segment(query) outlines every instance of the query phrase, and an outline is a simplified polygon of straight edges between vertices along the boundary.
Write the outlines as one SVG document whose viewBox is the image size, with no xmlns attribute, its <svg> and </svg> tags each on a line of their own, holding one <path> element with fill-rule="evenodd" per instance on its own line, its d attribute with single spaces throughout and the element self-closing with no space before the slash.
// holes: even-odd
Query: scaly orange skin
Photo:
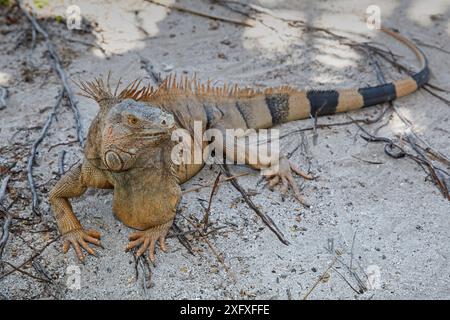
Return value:
<svg viewBox="0 0 450 320">
<path fill-rule="evenodd" d="M 68 198 L 81 196 L 89 187 L 114 189 L 113 211 L 116 217 L 129 227 L 140 230 L 130 235 L 130 242 L 126 249 L 139 248 L 137 252 L 139 257 L 149 248 L 149 259 L 154 260 L 155 245 L 158 240 L 162 249 L 165 250 L 165 237 L 173 221 L 181 193 L 177 176 L 170 157 L 173 144 L 170 140 L 170 135 L 174 127 L 174 121 L 172 116 L 156 108 L 150 108 L 144 104 L 129 100 L 121 102 L 112 101 L 107 113 L 104 109 L 102 120 L 95 120 L 90 130 L 91 135 L 96 134 L 102 138 L 98 140 L 89 140 L 86 149 L 88 157 L 83 163 L 66 173 L 50 192 L 50 200 L 59 229 L 64 239 L 64 253 L 73 245 L 79 260 L 85 260 L 81 247 L 91 254 L 96 254 L 87 244 L 91 243 L 100 246 L 100 235 L 96 230 L 84 231 L 80 223 L 74 214 Z"/>
<path fill-rule="evenodd" d="M 84 259 L 81 247 L 91 254 L 95 253 L 87 244 L 100 245 L 100 234 L 95 231 L 84 231 L 74 214 L 68 199 L 82 195 L 87 187 L 114 188 L 114 201 L 113 210 L 117 218 L 130 227 L 140 230 L 130 235 L 129 249 L 139 246 L 138 255 L 142 254 L 149 247 L 149 257 L 154 261 L 154 248 L 157 241 L 165 248 L 164 239 L 172 223 L 180 197 L 179 183 L 183 183 L 196 174 L 202 167 L 204 163 L 174 165 L 169 157 L 173 146 L 169 135 L 175 127 L 186 129 L 194 136 L 194 121 L 201 121 L 202 129 L 215 128 L 222 132 L 228 140 L 226 129 L 256 129 L 269 128 L 284 122 L 359 109 L 405 96 L 415 91 L 427 82 L 430 74 L 426 57 L 412 42 L 392 30 L 381 29 L 387 34 L 409 47 L 421 63 L 421 71 L 397 81 L 374 87 L 334 90 L 298 90 L 290 86 L 260 90 L 232 86 L 212 87 L 209 82 L 203 84 L 195 79 L 189 80 L 185 77 L 178 82 L 175 76 L 168 76 L 162 84 L 156 87 L 148 86 L 140 87 L 140 83 L 134 82 L 119 93 L 112 93 L 109 85 L 100 80 L 80 84 L 83 94 L 95 100 L 100 105 L 100 111 L 91 125 L 84 154 L 85 158 L 83 164 L 73 169 L 61 178 L 50 193 L 50 200 L 58 226 L 64 238 L 64 252 L 72 245 L 80 259 Z M 249 150 L 241 137 L 236 139 L 234 149 L 230 150 L 225 146 L 216 151 L 230 157 L 236 154 L 243 157 L 247 163 L 257 169 L 267 169 L 264 174 L 270 179 L 269 187 L 281 184 L 281 191 L 286 192 L 289 186 L 298 200 L 304 203 L 293 177 L 293 172 L 307 179 L 312 178 L 299 169 L 284 156 L 279 154 L 272 155 L 273 162 L 248 163 L 250 158 L 255 159 L 255 149 Z"/>
</svg>

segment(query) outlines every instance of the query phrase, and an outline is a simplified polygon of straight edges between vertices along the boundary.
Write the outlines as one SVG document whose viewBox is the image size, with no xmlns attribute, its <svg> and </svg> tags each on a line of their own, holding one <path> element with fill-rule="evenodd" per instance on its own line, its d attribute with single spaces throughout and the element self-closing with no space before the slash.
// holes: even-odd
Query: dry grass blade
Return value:
<svg viewBox="0 0 450 320">
<path fill-rule="evenodd" d="M 337 261 L 339 256 L 336 252 L 336 254 L 335 257 L 325 270 L 319 277 L 313 285 L 308 291 L 303 298 L 303 300 L 307 300 L 309 296 L 315 289 L 318 285 L 325 277 L 327 273 L 331 270 Z"/>
</svg>

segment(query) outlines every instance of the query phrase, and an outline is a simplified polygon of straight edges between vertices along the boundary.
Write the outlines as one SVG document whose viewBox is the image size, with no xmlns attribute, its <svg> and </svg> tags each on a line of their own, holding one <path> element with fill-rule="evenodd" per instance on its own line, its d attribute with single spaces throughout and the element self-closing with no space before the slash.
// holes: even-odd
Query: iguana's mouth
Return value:
<svg viewBox="0 0 450 320">
<path fill-rule="evenodd" d="M 150 130 L 130 133 L 123 136 L 119 139 L 117 140 L 129 140 L 130 138 L 135 139 L 146 139 L 154 140 L 171 134 L 171 131 L 167 131 L 155 130 Z"/>
<path fill-rule="evenodd" d="M 157 144 L 164 141 L 171 136 L 172 131 L 172 127 L 169 129 L 163 129 L 155 128 L 143 129 L 139 131 L 131 132 L 120 136 L 116 136 L 113 143 L 109 143 L 104 147 L 103 160 L 104 164 L 112 171 L 118 172 L 123 171 L 130 167 L 132 161 L 137 155 L 139 151 Z M 129 146 L 125 148 L 122 146 Z"/>
</svg>

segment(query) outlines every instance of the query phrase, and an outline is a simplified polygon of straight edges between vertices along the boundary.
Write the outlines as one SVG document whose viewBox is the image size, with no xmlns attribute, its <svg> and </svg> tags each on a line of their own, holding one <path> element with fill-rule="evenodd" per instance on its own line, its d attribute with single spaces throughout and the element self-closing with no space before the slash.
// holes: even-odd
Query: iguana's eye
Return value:
<svg viewBox="0 0 450 320">
<path fill-rule="evenodd" d="M 162 119 L 160 122 L 161 125 L 164 126 L 168 123 L 167 122 L 166 119 Z"/>
<path fill-rule="evenodd" d="M 133 116 L 129 116 L 128 119 L 128 123 L 132 125 L 136 125 L 138 123 L 138 119 L 137 118 Z"/>
</svg>

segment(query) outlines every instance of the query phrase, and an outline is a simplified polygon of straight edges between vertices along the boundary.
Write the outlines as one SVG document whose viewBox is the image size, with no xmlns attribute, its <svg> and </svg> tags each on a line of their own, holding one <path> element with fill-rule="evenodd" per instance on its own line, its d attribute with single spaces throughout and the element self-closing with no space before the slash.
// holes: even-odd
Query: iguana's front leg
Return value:
<svg viewBox="0 0 450 320">
<path fill-rule="evenodd" d="M 166 247 L 165 238 L 174 220 L 168 222 L 142 231 L 137 231 L 133 233 L 129 236 L 130 243 L 126 246 L 126 251 L 130 250 L 136 247 L 140 247 L 136 253 L 139 258 L 148 248 L 149 253 L 148 257 L 153 263 L 155 260 L 155 250 L 156 242 L 159 241 L 159 244 L 162 251 L 166 252 Z"/>
<path fill-rule="evenodd" d="M 112 188 L 112 186 L 100 170 L 86 162 L 82 165 L 78 165 L 65 174 L 57 183 L 50 192 L 49 198 L 59 230 L 63 237 L 63 252 L 66 253 L 72 244 L 80 261 L 84 261 L 84 257 L 81 248 L 84 248 L 90 255 L 95 255 L 95 251 L 87 243 L 91 243 L 101 247 L 100 238 L 100 232 L 93 230 L 85 231 L 78 220 L 73 211 L 69 198 L 78 197 L 82 195 L 86 190 L 88 186 L 100 188 Z"/>
</svg>

